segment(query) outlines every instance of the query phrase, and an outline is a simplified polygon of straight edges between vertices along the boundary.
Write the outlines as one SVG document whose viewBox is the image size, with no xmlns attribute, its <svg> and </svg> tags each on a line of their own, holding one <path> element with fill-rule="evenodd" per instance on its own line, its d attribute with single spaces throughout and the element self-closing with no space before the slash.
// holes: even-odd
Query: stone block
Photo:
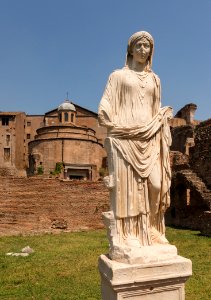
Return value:
<svg viewBox="0 0 211 300">
<path fill-rule="evenodd" d="M 184 288 L 186 280 L 192 275 L 192 264 L 190 260 L 177 255 L 175 259 L 163 262 L 146 264 L 126 264 L 113 261 L 106 255 L 101 255 L 99 259 L 99 269 L 101 276 L 101 280 L 102 300 L 121 300 L 125 299 L 134 300 L 185 300 L 185 295 Z"/>
</svg>

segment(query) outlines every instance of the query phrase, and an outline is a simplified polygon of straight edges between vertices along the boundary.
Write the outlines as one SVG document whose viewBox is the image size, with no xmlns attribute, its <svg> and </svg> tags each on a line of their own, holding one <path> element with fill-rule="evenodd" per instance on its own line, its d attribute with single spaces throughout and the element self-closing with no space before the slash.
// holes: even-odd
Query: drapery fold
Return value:
<svg viewBox="0 0 211 300">
<path fill-rule="evenodd" d="M 148 103 L 142 103 L 140 96 L 140 86 L 142 83 L 135 72 L 125 69 L 114 71 L 110 76 L 103 96 L 99 108 L 99 124 L 108 128 L 107 149 L 108 152 L 113 154 L 107 158 L 113 161 L 108 164 L 113 165 L 112 171 L 114 178 L 115 186 L 111 192 L 111 198 L 115 199 L 115 203 L 111 203 L 114 214 L 117 218 L 133 217 L 142 214 L 148 214 L 150 209 L 150 200 L 148 194 L 148 178 L 158 160 L 161 167 L 161 182 L 160 201 L 159 205 L 161 215 L 170 204 L 170 185 L 171 175 L 169 155 L 169 147 L 171 143 L 171 136 L 168 124 L 168 120 L 172 115 L 172 109 L 169 107 L 160 108 L 160 82 L 158 77 L 152 72 L 147 76 L 148 91 Z M 146 105 L 148 108 L 146 119 L 143 111 L 142 111 Z M 147 116 L 151 114 L 151 118 Z"/>
</svg>

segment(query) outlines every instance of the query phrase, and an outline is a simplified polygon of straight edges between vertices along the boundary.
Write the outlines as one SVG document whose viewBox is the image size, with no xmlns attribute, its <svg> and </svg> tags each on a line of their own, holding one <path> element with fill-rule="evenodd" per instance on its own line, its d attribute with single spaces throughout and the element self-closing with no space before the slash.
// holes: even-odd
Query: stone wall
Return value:
<svg viewBox="0 0 211 300">
<path fill-rule="evenodd" d="M 101 216 L 102 212 L 109 210 L 109 193 L 102 182 L 66 181 L 62 181 L 57 179 L 27 178 L 22 179 L 18 178 L 8 178 L 2 177 L 0 180 L 0 235 L 23 234 L 34 234 L 44 232 L 57 232 L 62 230 L 71 231 L 97 229 L 104 227 Z"/>
<path fill-rule="evenodd" d="M 27 142 L 25 138 L 25 134 L 24 129 L 26 116 L 25 113 L 19 113 L 21 114 L 17 114 L 15 120 L 15 150 L 14 154 L 15 160 L 15 165 L 18 170 L 22 170 L 22 171 L 26 169 L 26 162 L 27 154 L 26 150 L 27 146 L 26 147 Z"/>
<path fill-rule="evenodd" d="M 83 108 L 76 105 L 77 112 L 76 121 L 77 125 L 82 126 L 87 126 L 85 127 L 91 128 L 96 131 L 96 135 L 100 141 L 98 141 L 103 143 L 105 138 L 107 134 L 107 129 L 104 127 L 99 126 L 98 120 L 98 116 L 96 113 L 90 112 Z"/>
<path fill-rule="evenodd" d="M 170 164 L 173 171 L 176 171 L 189 168 L 189 156 L 179 151 L 170 151 Z"/>
<path fill-rule="evenodd" d="M 186 121 L 184 119 L 180 118 L 177 118 L 175 117 L 169 120 L 169 125 L 171 128 L 174 127 L 182 126 L 186 125 Z"/>
<path fill-rule="evenodd" d="M 194 115 L 197 108 L 197 105 L 193 103 L 188 103 L 190 104 L 187 104 L 179 110 L 175 116 L 175 118 L 180 118 L 185 120 L 186 122 L 186 124 L 194 124 Z"/>
<path fill-rule="evenodd" d="M 29 167 L 28 152 L 28 143 L 33 140 L 35 139 L 37 129 L 41 127 L 42 124 L 43 126 L 43 115 L 26 115 L 25 126 L 25 148 L 26 146 L 25 153 L 26 153 L 25 162 L 27 168 Z"/>
<path fill-rule="evenodd" d="M 204 180 L 207 185 L 211 188 L 211 119 L 208 120 L 200 123 L 195 129 L 195 146 L 191 149 L 190 156 L 190 160 L 191 166 L 198 175 Z"/>
<path fill-rule="evenodd" d="M 172 172 L 171 197 L 171 204 L 166 213 L 166 223 L 169 225 L 174 225 L 199 230 L 204 234 L 211 236 L 211 119 L 203 122 L 194 119 L 194 114 L 197 107 L 195 104 L 191 103 L 186 105 L 178 111 L 173 119 L 169 121 L 172 135 L 172 143 L 170 156 Z"/>
<path fill-rule="evenodd" d="M 1 138 L 0 143 L 0 175 L 5 176 L 26 176 L 25 168 L 26 162 L 26 144 L 24 130 L 25 120 L 26 114 L 21 112 L 16 112 L 12 113 L 10 112 L 6 113 L 0 112 L 0 134 Z M 8 122 L 5 124 L 4 119 L 7 119 Z"/>
<path fill-rule="evenodd" d="M 194 126 L 192 125 L 185 125 L 183 126 L 182 126 L 171 128 L 172 140 L 171 150 L 174 151 L 179 151 L 185 154 L 186 152 L 187 139 L 194 138 Z"/>
<path fill-rule="evenodd" d="M 171 151 L 172 180 L 171 189 L 171 205 L 166 214 L 166 220 L 167 224 L 185 227 L 199 230 L 204 234 L 211 235 L 211 118 L 194 127 L 192 126 L 182 126 L 172 129 L 173 144 L 172 148 L 180 151 Z"/>
<path fill-rule="evenodd" d="M 96 168 L 92 175 L 93 180 L 97 180 L 99 177 L 99 170 L 102 166 L 102 160 L 105 155 L 106 157 L 105 151 L 101 144 L 94 142 L 91 140 L 82 140 L 70 139 L 67 138 L 63 139 L 54 139 L 38 140 L 32 141 L 29 145 L 30 152 L 37 160 L 37 166 L 42 163 L 44 174 L 48 176 L 50 172 L 54 170 L 57 162 L 64 162 L 64 164 L 85 165 L 95 166 Z"/>
<path fill-rule="evenodd" d="M 168 225 L 172 225 L 184 227 L 193 229 L 198 230 L 205 234 L 211 234 L 211 215 L 207 212 L 210 212 L 211 206 L 211 192 L 200 178 L 190 169 L 177 170 L 177 172 L 173 167 L 171 187 L 171 204 L 170 208 L 166 211 L 166 222 Z M 206 222 L 203 221 L 206 217 Z"/>
</svg>

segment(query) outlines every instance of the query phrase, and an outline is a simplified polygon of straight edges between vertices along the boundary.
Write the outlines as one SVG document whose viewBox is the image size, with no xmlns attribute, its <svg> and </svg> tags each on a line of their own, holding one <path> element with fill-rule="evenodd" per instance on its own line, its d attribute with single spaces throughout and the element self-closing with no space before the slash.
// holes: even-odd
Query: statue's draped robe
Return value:
<svg viewBox="0 0 211 300">
<path fill-rule="evenodd" d="M 109 164 L 109 172 L 113 177 L 114 183 L 114 187 L 111 192 L 111 208 L 116 219 L 140 216 L 145 216 L 145 222 L 142 217 L 142 230 L 147 231 L 150 226 L 148 216 L 150 216 L 150 200 L 148 194 L 148 178 L 155 165 L 158 161 L 161 166 L 161 187 L 159 203 L 159 210 L 156 228 L 159 232 L 164 233 L 163 214 L 166 209 L 169 205 L 170 179 L 171 175 L 169 161 L 169 146 L 171 142 L 171 137 L 167 120 L 171 115 L 171 107 L 166 107 L 160 108 L 160 79 L 152 72 L 148 73 L 144 79 L 133 71 L 126 68 L 115 71 L 110 75 L 106 88 L 99 107 L 99 120 L 100 124 L 108 128 L 108 137 L 105 142 L 105 148 L 107 148 Z"/>
</svg>

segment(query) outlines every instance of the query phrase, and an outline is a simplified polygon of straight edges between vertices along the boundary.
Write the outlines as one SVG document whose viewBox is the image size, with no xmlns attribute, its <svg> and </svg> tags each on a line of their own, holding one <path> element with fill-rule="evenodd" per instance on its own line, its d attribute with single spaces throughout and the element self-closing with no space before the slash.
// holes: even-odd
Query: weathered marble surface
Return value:
<svg viewBox="0 0 211 300">
<path fill-rule="evenodd" d="M 134 300 L 183 300 L 185 299 L 184 285 L 186 281 L 192 273 L 192 265 L 190 260 L 179 256 L 172 261 L 165 260 L 167 261 L 161 263 L 139 264 L 134 264 L 132 265 L 121 263 L 111 260 L 106 255 L 101 255 L 99 259 L 99 268 L 101 276 L 102 286 L 101 284 L 102 294 L 102 300 L 121 300 L 125 299 Z"/>
<path fill-rule="evenodd" d="M 110 211 L 103 213 L 103 220 L 106 227 L 110 246 L 108 256 L 101 256 L 99 260 L 99 266 L 102 282 L 102 294 L 103 300 L 129 299 L 140 300 L 144 299 L 149 300 L 184 300 L 184 283 L 191 274 L 191 261 L 178 256 L 176 247 L 169 244 L 165 236 L 164 214 L 170 203 L 170 192 L 171 176 L 169 150 L 171 143 L 171 138 L 168 121 L 172 116 L 172 109 L 168 107 L 161 107 L 160 79 L 151 69 L 154 44 L 152 36 L 144 31 L 133 34 L 129 40 L 125 67 L 112 73 L 109 78 L 106 88 L 99 106 L 99 124 L 107 128 L 108 136 L 105 141 L 105 147 L 108 157 L 108 166 L 109 174 L 104 181 L 110 192 Z"/>
<path fill-rule="evenodd" d="M 117 230 L 114 216 L 112 211 L 103 213 L 103 220 L 105 225 L 107 229 L 107 233 L 109 241 L 109 256 L 113 261 L 131 264 L 143 263 L 141 264 L 160 262 L 168 260 L 168 261 L 173 260 L 177 258 L 177 249 L 175 246 L 168 244 L 160 244 L 148 245 L 140 247 L 134 243 L 134 245 L 128 245 L 119 242 Z"/>
<path fill-rule="evenodd" d="M 99 124 L 108 128 L 108 136 L 105 142 L 105 146 L 108 156 L 108 162 L 109 176 L 104 180 L 110 191 L 111 207 L 114 217 L 113 226 L 116 226 L 115 237 L 119 244 L 134 247 L 139 247 L 160 244 L 167 244 L 168 242 L 165 237 L 165 233 L 164 214 L 170 203 L 170 183 L 171 173 L 170 169 L 169 148 L 171 141 L 171 137 L 168 124 L 168 120 L 172 115 L 172 110 L 169 106 L 161 108 L 160 95 L 160 79 L 151 69 L 152 59 L 154 48 L 154 42 L 152 36 L 146 32 L 137 32 L 129 39 L 126 63 L 124 68 L 114 71 L 110 76 L 103 96 L 99 106 Z"/>
</svg>

